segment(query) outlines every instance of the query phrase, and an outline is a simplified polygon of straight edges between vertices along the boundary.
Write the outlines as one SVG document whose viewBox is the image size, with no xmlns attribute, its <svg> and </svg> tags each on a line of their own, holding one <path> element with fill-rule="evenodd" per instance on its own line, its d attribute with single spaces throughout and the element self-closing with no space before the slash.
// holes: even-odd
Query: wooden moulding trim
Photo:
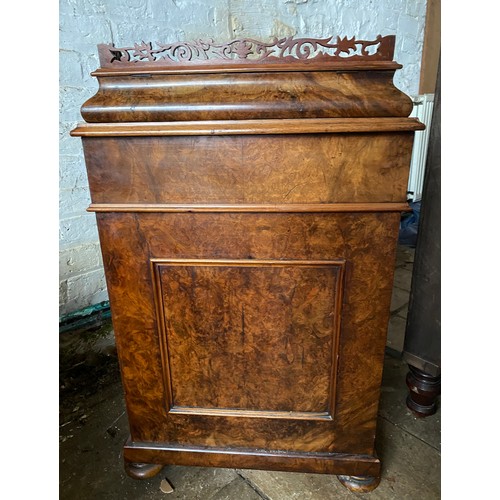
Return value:
<svg viewBox="0 0 500 500">
<path fill-rule="evenodd" d="M 340 334 L 340 315 L 342 300 L 342 286 L 346 259 L 324 260 L 285 260 L 263 259 L 218 259 L 150 258 L 157 309 L 157 320 L 160 327 L 165 390 L 167 411 L 168 414 L 195 416 L 259 418 L 290 420 L 301 420 L 332 421 L 334 417 L 336 390 L 337 357 Z M 336 275 L 335 284 L 336 290 L 335 295 L 337 303 L 335 309 L 337 313 L 333 332 L 331 374 L 327 411 L 299 411 L 257 410 L 230 408 L 216 408 L 198 407 L 177 405 L 173 403 L 173 390 L 169 357 L 168 337 L 165 317 L 163 308 L 159 305 L 163 303 L 162 285 L 159 271 L 162 266 L 170 267 L 174 266 L 193 267 L 251 267 L 283 267 L 298 266 L 304 268 L 323 268 L 334 270 Z"/>
<path fill-rule="evenodd" d="M 402 118 L 385 117 L 381 118 L 353 118 L 295 119 L 239 120 L 162 122 L 122 123 L 103 123 L 96 124 L 88 123 L 80 124 L 71 132 L 72 136 L 90 137 L 145 136 L 243 135 L 284 134 L 332 133 L 399 132 L 422 130 L 426 127 L 416 118 Z"/>
<path fill-rule="evenodd" d="M 214 416 L 221 417 L 233 417 L 256 418 L 268 418 L 290 420 L 323 420 L 332 421 L 334 417 L 328 412 L 315 412 L 277 411 L 243 410 L 200 408 L 177 406 L 173 406 L 168 410 L 168 414 L 193 415 Z"/>
<path fill-rule="evenodd" d="M 284 267 L 296 265 L 302 267 L 314 267 L 329 268 L 333 266 L 341 266 L 345 265 L 345 259 L 325 260 L 288 260 L 262 259 L 207 259 L 167 258 L 151 258 L 151 262 L 155 264 L 162 264 L 170 266 L 218 266 L 225 267 L 229 265 L 235 265 L 241 267 L 259 267 L 263 266 Z"/>
<path fill-rule="evenodd" d="M 220 65 L 214 64 L 209 66 L 203 65 L 181 66 L 183 65 L 159 68 L 154 66 L 142 65 L 138 68 L 122 69 L 98 69 L 92 72 L 90 76 L 97 77 L 140 75 L 171 74 L 182 74 L 201 73 L 205 74 L 216 73 L 239 73 L 272 72 L 327 71 L 334 71 L 345 72 L 350 71 L 387 70 L 394 71 L 402 68 L 402 65 L 393 61 L 378 61 L 366 62 L 352 61 L 330 62 L 327 64 L 315 62 L 304 62 L 298 63 L 269 65 L 246 64 L 236 65 Z"/>
<path fill-rule="evenodd" d="M 190 446 L 180 447 L 128 441 L 124 447 L 124 457 L 126 461 L 130 462 L 203 466 L 208 467 L 223 467 L 306 472 L 337 474 L 379 476 L 381 465 L 380 461 L 376 456 L 339 453 L 327 453 L 276 451 L 237 449 L 226 449 Z"/>
<path fill-rule="evenodd" d="M 407 203 L 397 202 L 378 202 L 368 203 L 335 203 L 285 204 L 217 204 L 212 205 L 204 204 L 181 205 L 173 204 L 125 203 L 121 204 L 109 203 L 92 203 L 87 210 L 91 212 L 138 212 L 161 213 L 232 213 L 236 212 L 245 213 L 319 213 L 342 212 L 405 212 L 410 210 Z"/>
<path fill-rule="evenodd" d="M 156 310 L 158 326 L 160 325 L 163 366 L 167 413 L 172 414 L 194 416 L 253 418 L 268 418 L 286 420 L 309 420 L 330 421 L 334 419 L 337 371 L 337 357 L 340 334 L 340 315 L 342 300 L 342 286 L 346 259 L 324 260 L 285 260 L 263 259 L 195 259 L 152 258 L 150 261 L 157 306 Z M 304 268 L 325 268 L 335 272 L 336 321 L 333 331 L 331 381 L 326 411 L 304 411 L 254 410 L 238 408 L 213 408 L 175 405 L 173 396 L 174 392 L 172 382 L 166 322 L 163 307 L 159 307 L 163 302 L 162 284 L 160 276 L 162 266 L 170 267 L 174 266 L 193 267 L 235 267 L 239 268 L 250 267 L 258 268 L 269 267 L 285 267 L 298 266 Z"/>
</svg>

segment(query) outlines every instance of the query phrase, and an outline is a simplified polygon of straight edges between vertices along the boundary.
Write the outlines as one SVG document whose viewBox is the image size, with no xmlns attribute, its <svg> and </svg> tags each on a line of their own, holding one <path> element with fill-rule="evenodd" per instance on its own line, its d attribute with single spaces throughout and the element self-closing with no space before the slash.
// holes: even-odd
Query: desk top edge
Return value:
<svg viewBox="0 0 500 500">
<path fill-rule="evenodd" d="M 86 137 L 147 136 L 232 135 L 302 134 L 327 133 L 358 133 L 381 132 L 408 132 L 422 130 L 426 127 L 416 118 L 395 117 L 379 117 L 375 118 L 341 118 L 242 120 L 152 122 L 92 123 L 81 123 L 71 132 L 72 136 Z"/>
</svg>

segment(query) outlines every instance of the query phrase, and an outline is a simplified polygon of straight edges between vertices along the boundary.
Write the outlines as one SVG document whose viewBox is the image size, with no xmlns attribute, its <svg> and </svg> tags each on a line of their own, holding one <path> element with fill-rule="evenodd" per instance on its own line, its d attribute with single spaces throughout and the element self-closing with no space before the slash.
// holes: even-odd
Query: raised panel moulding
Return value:
<svg viewBox="0 0 500 500">
<path fill-rule="evenodd" d="M 162 353 L 167 412 L 176 414 L 318 420 L 332 420 L 334 412 L 336 369 L 345 260 L 309 261 L 242 260 L 151 259 L 157 310 L 162 338 Z M 269 329 L 269 315 L 273 316 L 274 328 Z M 277 382 L 283 389 L 278 395 L 275 390 Z M 231 380 L 234 385 L 232 389 L 227 387 Z M 220 304 L 216 296 L 224 297 Z"/>
</svg>

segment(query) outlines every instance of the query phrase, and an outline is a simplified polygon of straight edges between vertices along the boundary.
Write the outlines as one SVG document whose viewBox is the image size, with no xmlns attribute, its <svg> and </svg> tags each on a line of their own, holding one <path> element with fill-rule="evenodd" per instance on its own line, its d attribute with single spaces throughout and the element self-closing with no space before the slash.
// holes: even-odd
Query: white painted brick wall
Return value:
<svg viewBox="0 0 500 500">
<path fill-rule="evenodd" d="M 417 95 L 425 18 L 425 0 L 153 0 L 60 0 L 60 243 L 60 315 L 67 314 L 107 299 L 107 295 L 94 216 L 85 211 L 90 200 L 80 139 L 70 137 L 69 132 L 81 119 L 79 110 L 84 101 L 97 91 L 97 82 L 89 74 L 98 67 L 97 44 L 113 42 L 119 46 L 141 41 L 163 42 L 184 41 L 211 37 L 218 41 L 226 41 L 241 36 L 253 37 L 265 40 L 273 36 L 325 37 L 336 34 L 370 39 L 378 35 L 396 34 L 397 39 L 395 59 L 405 67 L 396 74 L 395 83 L 401 90 L 411 95 Z"/>
</svg>

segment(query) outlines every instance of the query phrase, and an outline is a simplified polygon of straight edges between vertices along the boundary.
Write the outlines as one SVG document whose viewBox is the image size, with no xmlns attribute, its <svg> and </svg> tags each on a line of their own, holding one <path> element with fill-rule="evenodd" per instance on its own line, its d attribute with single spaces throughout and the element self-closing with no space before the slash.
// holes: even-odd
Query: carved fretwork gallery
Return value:
<svg viewBox="0 0 500 500">
<path fill-rule="evenodd" d="M 411 117 L 412 101 L 392 84 L 394 72 L 402 66 L 393 61 L 394 36 L 379 36 L 372 41 L 334 37 L 323 39 L 275 39 L 268 43 L 250 39 L 163 44 L 140 43 L 129 47 L 99 46 L 101 67 L 92 74 L 99 80 L 99 91 L 81 107 L 85 122 L 71 133 L 82 138 L 92 200 L 89 210 L 96 213 L 131 433 L 124 447 L 125 470 L 134 478 L 150 478 L 166 464 L 265 469 L 335 474 L 352 491 L 370 491 L 379 484 L 381 465 L 374 448 L 374 442 L 400 214 L 407 209 L 406 190 L 414 133 L 424 126 Z"/>
<path fill-rule="evenodd" d="M 135 63 L 145 64 L 164 65 L 197 61 L 207 61 L 223 63 L 236 63 L 242 60 L 270 64 L 302 60 L 331 61 L 336 59 L 353 60 L 391 60 L 394 47 L 394 37 L 389 36 L 383 37 L 379 35 L 376 40 L 370 41 L 336 37 L 335 42 L 332 37 L 324 39 L 298 38 L 289 37 L 280 39 L 275 38 L 272 42 L 268 43 L 248 38 L 239 39 L 226 43 L 216 43 L 212 40 L 188 42 L 180 42 L 169 44 L 157 43 L 155 49 L 151 42 L 143 42 L 130 47 L 117 48 L 113 44 L 109 45 L 103 44 L 98 47 L 102 67 L 127 67 Z"/>
</svg>

